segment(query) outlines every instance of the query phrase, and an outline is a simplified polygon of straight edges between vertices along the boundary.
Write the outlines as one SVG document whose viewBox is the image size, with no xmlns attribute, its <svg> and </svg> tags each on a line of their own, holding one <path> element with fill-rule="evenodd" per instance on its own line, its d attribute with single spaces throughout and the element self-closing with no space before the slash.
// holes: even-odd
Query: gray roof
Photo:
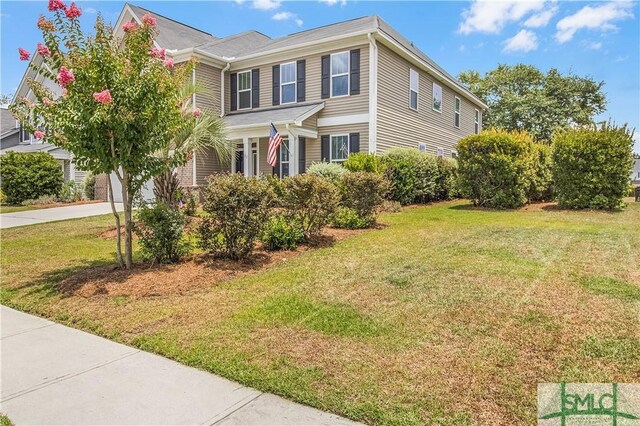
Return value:
<svg viewBox="0 0 640 426">
<path fill-rule="evenodd" d="M 157 22 L 158 34 L 156 41 L 160 47 L 168 49 L 182 49 L 196 46 L 216 40 L 218 39 L 211 34 L 201 30 L 194 28 L 138 6 L 128 3 L 128 5 L 136 16 L 141 19 L 144 14 L 149 14 L 156 18 Z"/>
<path fill-rule="evenodd" d="M 0 155 L 4 155 L 6 153 L 10 151 L 25 153 L 45 152 L 51 154 L 54 158 L 59 159 L 69 159 L 70 155 L 67 151 L 54 145 L 46 143 L 35 143 L 31 144 L 24 144 L 18 145 L 0 150 Z"/>
<path fill-rule="evenodd" d="M 11 111 L 6 108 L 0 108 L 0 135 L 4 136 L 7 134 L 13 133 L 20 129 L 16 125 L 16 118 L 12 115 Z"/>
<path fill-rule="evenodd" d="M 292 123 L 296 121 L 306 119 L 315 110 L 319 111 L 325 106 L 323 101 L 318 103 L 311 103 L 302 105 L 288 106 L 266 109 L 258 111 L 238 112 L 231 113 L 225 116 L 224 120 L 227 127 L 232 128 L 237 127 L 267 125 L 270 123 L 279 124 Z"/>
<path fill-rule="evenodd" d="M 248 31 L 220 39 L 215 41 L 198 46 L 199 49 L 218 56 L 231 58 L 252 53 L 258 48 L 269 44 L 273 39 L 257 31 Z"/>
</svg>

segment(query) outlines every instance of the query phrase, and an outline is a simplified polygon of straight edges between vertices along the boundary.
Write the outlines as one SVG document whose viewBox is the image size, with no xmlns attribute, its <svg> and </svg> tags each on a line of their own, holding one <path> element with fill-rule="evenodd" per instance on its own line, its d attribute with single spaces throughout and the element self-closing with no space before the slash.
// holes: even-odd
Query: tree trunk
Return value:
<svg viewBox="0 0 640 426">
<path fill-rule="evenodd" d="M 110 203 L 113 214 L 115 218 L 116 228 L 116 235 L 117 233 L 116 242 L 116 255 L 118 263 L 120 268 L 124 268 L 124 266 L 121 248 L 120 220 L 119 214 L 116 209 L 113 194 L 113 189 L 111 179 L 111 175 L 107 173 L 107 184 Z"/>
<path fill-rule="evenodd" d="M 125 268 L 130 269 L 133 263 L 132 258 L 132 232 L 133 228 L 132 213 L 132 208 L 133 194 L 130 193 L 130 177 L 127 171 L 123 169 L 122 174 L 122 191 L 124 208 L 125 230 Z"/>
<path fill-rule="evenodd" d="M 178 206 L 178 201 L 176 198 L 177 191 L 179 187 L 179 180 L 177 174 L 172 170 L 168 170 L 153 178 L 154 186 L 154 194 L 156 202 L 161 202 L 174 208 Z"/>
</svg>

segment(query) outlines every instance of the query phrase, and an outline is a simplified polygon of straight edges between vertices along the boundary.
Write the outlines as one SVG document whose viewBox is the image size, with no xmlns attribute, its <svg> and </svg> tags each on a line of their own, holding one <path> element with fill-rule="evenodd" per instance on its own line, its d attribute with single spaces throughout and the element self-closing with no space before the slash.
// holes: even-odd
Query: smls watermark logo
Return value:
<svg viewBox="0 0 640 426">
<path fill-rule="evenodd" d="M 615 426 L 640 425 L 640 384 L 627 384 L 553 383 L 538 384 L 538 425 L 548 426 L 610 425 Z"/>
</svg>

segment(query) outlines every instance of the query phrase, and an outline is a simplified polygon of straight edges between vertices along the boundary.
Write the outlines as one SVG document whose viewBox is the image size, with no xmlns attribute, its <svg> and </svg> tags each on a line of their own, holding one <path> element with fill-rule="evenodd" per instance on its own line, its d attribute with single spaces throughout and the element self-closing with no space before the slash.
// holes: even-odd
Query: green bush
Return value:
<svg viewBox="0 0 640 426">
<path fill-rule="evenodd" d="M 381 158 L 386 167 L 386 174 L 391 184 L 390 198 L 404 205 L 412 203 L 423 203 L 436 200 L 436 192 L 438 173 L 438 165 L 435 157 L 411 148 L 394 148 L 385 152 Z"/>
<path fill-rule="evenodd" d="M 343 164 L 345 169 L 352 172 L 361 172 L 384 173 L 386 166 L 379 157 L 374 154 L 365 153 L 361 152 L 357 152 L 350 155 Z"/>
<path fill-rule="evenodd" d="M 376 215 L 378 210 L 382 205 L 389 190 L 389 182 L 383 174 L 361 171 L 359 172 L 350 172 L 344 174 L 340 186 L 341 198 L 343 206 L 354 211 L 362 220 L 365 226 L 373 226 L 376 222 Z"/>
<path fill-rule="evenodd" d="M 88 200 L 95 200 L 95 193 L 96 177 L 92 172 L 87 172 L 83 180 L 83 185 L 84 197 Z"/>
<path fill-rule="evenodd" d="M 307 240 L 318 235 L 324 226 L 330 223 L 339 205 L 339 193 L 336 185 L 326 178 L 313 174 L 304 174 L 283 179 L 283 192 L 280 203 L 289 219 L 299 224 Z"/>
<path fill-rule="evenodd" d="M 20 204 L 24 206 L 41 205 L 45 205 L 57 203 L 58 199 L 56 196 L 52 195 L 44 195 L 37 198 L 38 199 L 33 199 L 23 200 Z"/>
<path fill-rule="evenodd" d="M 274 197 L 273 192 L 266 180 L 253 177 L 247 178 L 239 174 L 221 174 L 210 177 L 206 187 L 203 191 L 203 210 L 210 215 L 201 224 L 199 228 L 200 239 L 199 244 L 201 248 L 208 251 L 217 256 L 238 260 L 248 257 L 253 251 L 254 243 L 260 234 L 266 218 L 269 216 L 270 207 Z"/>
<path fill-rule="evenodd" d="M 460 141 L 457 146 L 458 156 L 458 182 L 463 196 L 471 199 L 474 205 L 478 206 L 501 209 L 517 208 L 527 203 L 527 196 L 530 189 L 533 166 L 533 139 L 524 132 L 513 132 L 491 129 L 476 135 L 470 135 Z"/>
<path fill-rule="evenodd" d="M 43 195 L 59 195 L 64 179 L 60 164 L 49 153 L 23 153 L 10 152 L 0 157 L 0 172 L 1 188 L 5 195 L 8 203 L 18 204 L 25 200 L 38 198 Z"/>
<path fill-rule="evenodd" d="M 191 248 L 189 243 L 183 239 L 184 228 L 186 224 L 186 219 L 180 210 L 172 208 L 163 203 L 157 203 L 151 207 L 144 202 L 137 210 L 137 220 L 135 226 L 135 231 L 139 238 L 139 243 L 143 258 L 152 260 L 159 263 L 173 263 L 178 262 L 181 258 L 189 253 Z"/>
<path fill-rule="evenodd" d="M 532 152 L 533 160 L 530 178 L 530 185 L 527 194 L 527 198 L 529 202 L 549 201 L 553 199 L 553 184 L 552 163 L 551 148 L 547 145 L 540 143 L 534 143 Z"/>
<path fill-rule="evenodd" d="M 458 166 L 456 160 L 442 157 L 437 157 L 438 177 L 437 175 L 436 182 L 435 199 L 440 201 L 453 199 L 458 197 L 459 195 L 457 180 L 457 170 Z"/>
<path fill-rule="evenodd" d="M 73 181 L 66 181 L 63 185 L 59 193 L 58 200 L 62 202 L 74 202 L 79 201 L 83 199 L 84 191 L 82 187 L 78 185 Z"/>
<path fill-rule="evenodd" d="M 345 172 L 345 170 L 343 166 L 335 163 L 321 162 L 319 163 L 314 163 L 309 166 L 307 170 L 307 174 L 315 175 L 323 177 L 329 180 L 334 183 L 338 183 L 340 179 Z"/>
<path fill-rule="evenodd" d="M 575 209 L 612 209 L 621 207 L 629 182 L 629 174 L 633 164 L 632 148 L 633 144 L 633 132 L 628 130 L 626 126 L 619 127 L 605 123 L 600 128 L 567 130 L 557 133 L 553 139 L 553 176 L 555 189 L 560 206 Z"/>
<path fill-rule="evenodd" d="M 333 220 L 333 226 L 337 228 L 350 229 L 361 229 L 368 228 L 373 224 L 368 220 L 364 219 L 357 211 L 351 208 L 345 207 L 340 207 L 337 212 Z"/>
<path fill-rule="evenodd" d="M 271 216 L 265 225 L 261 235 L 261 239 L 264 244 L 266 249 L 271 251 L 280 250 L 292 250 L 296 248 L 298 244 L 304 240 L 304 233 L 298 224 L 290 220 L 281 214 Z"/>
<path fill-rule="evenodd" d="M 1 189 L 0 192 L 0 204 L 5 204 L 6 200 L 6 197 L 3 191 Z"/>
</svg>

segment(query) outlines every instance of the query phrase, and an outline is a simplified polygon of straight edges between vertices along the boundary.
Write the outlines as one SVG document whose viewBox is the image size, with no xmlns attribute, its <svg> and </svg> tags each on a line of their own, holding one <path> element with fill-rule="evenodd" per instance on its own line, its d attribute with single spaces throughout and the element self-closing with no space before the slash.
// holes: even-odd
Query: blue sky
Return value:
<svg viewBox="0 0 640 426">
<path fill-rule="evenodd" d="M 253 28 L 273 37 L 279 36 L 347 19 L 373 14 L 378 14 L 451 73 L 456 76 L 462 70 L 473 69 L 483 72 L 493 69 L 499 63 L 513 64 L 521 62 L 534 65 L 544 70 L 555 67 L 564 72 L 572 71 L 579 75 L 587 75 L 606 82 L 605 88 L 609 101 L 607 112 L 601 115 L 600 119 L 612 118 L 619 123 L 626 123 L 640 130 L 640 3 L 635 1 L 567 2 L 538 0 L 534 1 L 462 2 L 453 1 L 403 2 L 383 2 L 331 0 L 318 1 L 234 0 L 189 2 L 161 1 L 133 1 L 133 3 L 218 36 L 226 36 Z M 1 36 L 1 94 L 11 94 L 19 83 L 27 63 L 18 61 L 17 48 L 24 47 L 33 52 L 41 36 L 35 25 L 40 13 L 46 12 L 46 2 L 10 1 L 0 0 Z M 106 20 L 115 23 L 124 1 L 77 1 L 84 12 L 82 19 L 84 25 L 92 25 L 97 13 L 102 13 Z M 640 139 L 636 133 L 636 151 L 640 152 Z"/>
</svg>

